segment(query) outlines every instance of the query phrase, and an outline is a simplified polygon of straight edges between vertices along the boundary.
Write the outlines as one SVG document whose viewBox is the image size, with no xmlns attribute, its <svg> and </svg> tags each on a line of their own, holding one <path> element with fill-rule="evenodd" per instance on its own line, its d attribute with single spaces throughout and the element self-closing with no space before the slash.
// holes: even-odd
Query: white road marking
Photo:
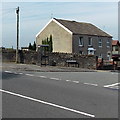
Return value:
<svg viewBox="0 0 120 120">
<path fill-rule="evenodd" d="M 18 75 L 20 73 L 14 72 L 12 73 Z"/>
<path fill-rule="evenodd" d="M 110 73 L 113 74 L 119 74 L 117 73 Z"/>
<path fill-rule="evenodd" d="M 21 75 L 24 73 L 17 73 Z"/>
<path fill-rule="evenodd" d="M 115 84 L 105 85 L 104 86 L 104 87 L 116 89 L 119 89 L 119 85 L 120 83 L 113 83 Z"/>
<path fill-rule="evenodd" d="M 45 76 L 38 76 L 42 78 L 48 78 Z"/>
<path fill-rule="evenodd" d="M 31 74 L 26 74 L 24 75 L 31 76 L 35 76 Z"/>
<path fill-rule="evenodd" d="M 56 78 L 51 78 L 49 79 L 56 80 L 60 80 L 62 79 Z"/>
<path fill-rule="evenodd" d="M 26 99 L 36 102 L 37 102 L 48 105 L 62 109 L 76 113 L 80 114 L 91 117 L 95 117 L 95 115 L 84 112 L 73 109 L 69 108 L 59 105 L 52 103 L 51 103 L 37 99 L 30 97 L 26 96 L 16 93 L 15 93 L 8 91 L 0 89 L 0 92 L 6 93 L 12 95 L 20 97 Z"/>
<path fill-rule="evenodd" d="M 79 83 L 79 81 L 73 81 L 71 82 L 78 83 Z"/>
<path fill-rule="evenodd" d="M 98 84 L 86 83 L 83 84 L 87 85 L 98 86 Z"/>
<path fill-rule="evenodd" d="M 115 84 L 105 85 L 103 86 L 105 87 L 109 87 L 114 86 L 120 84 L 120 83 L 113 83 Z"/>
<path fill-rule="evenodd" d="M 70 82 L 72 80 L 67 80 L 65 81 Z"/>
<path fill-rule="evenodd" d="M 119 89 L 119 86 L 114 86 L 110 87 L 107 88 L 118 89 Z"/>
<path fill-rule="evenodd" d="M 4 71 L 7 73 L 13 73 L 10 71 Z"/>
</svg>

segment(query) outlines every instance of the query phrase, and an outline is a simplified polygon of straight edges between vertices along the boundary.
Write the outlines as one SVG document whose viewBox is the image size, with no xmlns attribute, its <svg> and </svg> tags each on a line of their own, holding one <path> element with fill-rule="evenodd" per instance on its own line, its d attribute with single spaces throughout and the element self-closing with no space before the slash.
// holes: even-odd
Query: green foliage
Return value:
<svg viewBox="0 0 120 120">
<path fill-rule="evenodd" d="M 52 35 L 51 34 L 49 39 L 48 36 L 46 39 L 42 40 L 42 45 L 49 45 L 49 48 L 45 48 L 46 51 L 48 51 L 52 52 L 53 50 Z"/>
<path fill-rule="evenodd" d="M 29 50 L 36 50 L 36 45 L 35 40 L 33 45 L 30 44 L 32 43 L 29 43 Z"/>
<path fill-rule="evenodd" d="M 32 46 L 30 42 L 29 45 L 29 50 L 32 50 Z"/>
<path fill-rule="evenodd" d="M 33 50 L 36 50 L 36 44 L 34 40 L 34 43 L 32 47 Z"/>
</svg>

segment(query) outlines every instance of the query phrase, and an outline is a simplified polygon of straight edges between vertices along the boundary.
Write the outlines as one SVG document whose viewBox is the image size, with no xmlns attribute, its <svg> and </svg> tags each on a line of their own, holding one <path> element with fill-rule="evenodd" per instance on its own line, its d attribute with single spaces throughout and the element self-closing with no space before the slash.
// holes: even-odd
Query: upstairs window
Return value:
<svg viewBox="0 0 120 120">
<path fill-rule="evenodd" d="M 99 47 L 102 47 L 102 39 L 99 39 Z"/>
<path fill-rule="evenodd" d="M 110 47 L 110 42 L 108 38 L 107 43 L 107 47 Z"/>
<path fill-rule="evenodd" d="M 79 37 L 79 46 L 83 46 L 83 37 Z"/>
<path fill-rule="evenodd" d="M 88 39 L 88 46 L 92 46 L 92 38 L 90 36 Z"/>
</svg>

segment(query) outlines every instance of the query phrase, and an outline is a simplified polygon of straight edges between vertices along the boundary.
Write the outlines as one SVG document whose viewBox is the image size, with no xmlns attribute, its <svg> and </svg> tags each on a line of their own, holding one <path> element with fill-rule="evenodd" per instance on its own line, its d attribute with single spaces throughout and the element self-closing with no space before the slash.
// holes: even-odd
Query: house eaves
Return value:
<svg viewBox="0 0 120 120">
<path fill-rule="evenodd" d="M 49 24 L 53 21 L 65 30 L 71 34 L 73 34 L 68 28 L 63 25 L 53 18 L 41 29 L 41 31 L 35 36 L 37 37 Z"/>
</svg>

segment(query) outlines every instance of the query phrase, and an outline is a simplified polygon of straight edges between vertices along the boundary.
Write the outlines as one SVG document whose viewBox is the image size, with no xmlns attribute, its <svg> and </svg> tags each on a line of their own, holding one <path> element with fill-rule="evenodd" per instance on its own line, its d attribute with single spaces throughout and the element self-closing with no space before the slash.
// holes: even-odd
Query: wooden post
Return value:
<svg viewBox="0 0 120 120">
<path fill-rule="evenodd" d="M 16 63 L 18 63 L 18 55 L 19 43 L 19 8 L 20 7 L 16 8 L 17 20 L 17 41 L 16 54 Z"/>
</svg>

